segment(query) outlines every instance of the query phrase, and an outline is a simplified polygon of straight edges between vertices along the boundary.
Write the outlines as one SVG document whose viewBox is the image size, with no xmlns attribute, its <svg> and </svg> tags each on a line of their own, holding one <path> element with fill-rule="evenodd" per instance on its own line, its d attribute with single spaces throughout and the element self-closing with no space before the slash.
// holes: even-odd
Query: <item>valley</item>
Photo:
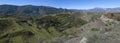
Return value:
<svg viewBox="0 0 120 43">
<path fill-rule="evenodd" d="M 0 43 L 119 43 L 120 41 L 120 23 L 120 13 L 118 12 L 89 12 L 89 10 L 87 11 L 72 10 L 68 9 L 57 8 L 46 6 L 35 6 L 29 5 L 23 6 L 5 5 L 0 5 Z M 98 11 L 100 11 L 99 9 Z"/>
</svg>

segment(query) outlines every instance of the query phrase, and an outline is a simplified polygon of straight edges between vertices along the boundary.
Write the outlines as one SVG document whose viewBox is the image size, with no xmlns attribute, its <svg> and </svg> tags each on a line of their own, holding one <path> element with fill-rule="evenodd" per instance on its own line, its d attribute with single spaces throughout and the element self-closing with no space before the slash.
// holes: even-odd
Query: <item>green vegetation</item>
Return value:
<svg viewBox="0 0 120 43">
<path fill-rule="evenodd" d="M 49 14 L 53 14 L 65 12 L 70 12 L 70 10 L 60 8 L 56 8 L 48 6 L 41 6 L 27 5 L 23 6 L 9 5 L 0 5 L 0 10 L 1 8 L 0 13 L 1 14 L 21 14 L 19 15 L 24 14 L 24 15 L 28 14 L 32 14 L 36 15 L 34 14 L 38 15 Z"/>
<path fill-rule="evenodd" d="M 100 30 L 96 28 L 92 28 L 91 31 L 98 31 Z"/>
<path fill-rule="evenodd" d="M 104 15 L 107 17 L 113 19 L 120 21 L 120 13 L 108 13 Z"/>
<path fill-rule="evenodd" d="M 72 28 L 78 27 L 85 24 L 87 22 L 81 19 L 82 18 L 77 18 L 72 14 L 65 13 L 63 14 L 50 15 L 40 16 L 36 16 L 32 15 L 34 16 L 26 15 L 19 15 L 21 16 L 15 15 L 2 15 L 0 19 L 0 43 L 37 43 L 39 41 L 45 41 L 53 39 L 57 37 L 61 37 L 67 34 L 68 33 L 64 33 L 65 30 Z M 69 34 L 73 34 L 73 32 L 69 31 L 72 32 Z"/>
</svg>

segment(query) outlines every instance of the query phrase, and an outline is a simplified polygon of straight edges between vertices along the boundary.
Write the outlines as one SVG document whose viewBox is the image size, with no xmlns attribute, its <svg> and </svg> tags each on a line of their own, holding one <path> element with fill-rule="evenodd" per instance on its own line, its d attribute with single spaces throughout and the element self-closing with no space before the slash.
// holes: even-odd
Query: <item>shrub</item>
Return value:
<svg viewBox="0 0 120 43">
<path fill-rule="evenodd" d="M 92 28 L 91 31 L 98 31 L 100 30 L 96 28 Z"/>
</svg>

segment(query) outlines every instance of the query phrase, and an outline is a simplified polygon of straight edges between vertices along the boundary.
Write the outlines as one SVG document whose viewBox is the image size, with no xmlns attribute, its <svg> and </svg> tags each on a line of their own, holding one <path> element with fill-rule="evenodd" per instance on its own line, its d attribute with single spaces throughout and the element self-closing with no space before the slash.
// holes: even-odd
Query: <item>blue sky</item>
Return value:
<svg viewBox="0 0 120 43">
<path fill-rule="evenodd" d="M 74 9 L 88 9 L 98 7 L 105 8 L 109 8 L 120 7 L 120 0 L 0 0 L 0 5 L 4 4 L 17 5 L 38 5 L 38 6 L 42 5 L 55 7 L 60 8 Z"/>
</svg>

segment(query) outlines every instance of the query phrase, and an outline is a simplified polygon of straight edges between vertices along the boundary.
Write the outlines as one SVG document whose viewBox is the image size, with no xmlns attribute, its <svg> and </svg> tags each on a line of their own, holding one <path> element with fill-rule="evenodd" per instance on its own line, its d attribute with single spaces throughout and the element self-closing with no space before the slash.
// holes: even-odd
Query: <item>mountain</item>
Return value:
<svg viewBox="0 0 120 43">
<path fill-rule="evenodd" d="M 37 14 L 41 15 L 46 14 L 53 14 L 67 12 L 120 12 L 120 7 L 114 8 L 97 8 L 99 7 L 91 9 L 85 9 L 87 10 L 83 9 L 68 9 L 58 8 L 47 6 L 41 6 L 27 5 L 22 6 L 10 5 L 0 5 L 0 14 Z"/>
<path fill-rule="evenodd" d="M 19 16 L 13 15 L 11 16 L 17 16 L 15 17 L 6 17 L 0 18 L 0 43 L 56 43 L 54 42 L 58 43 L 56 42 L 62 43 L 62 42 L 61 40 L 69 38 L 70 37 L 66 37 L 71 34 L 71 35 L 77 33 L 73 31 L 69 31 L 70 30 L 76 30 L 71 28 L 73 28 L 81 26 L 87 23 L 86 21 L 82 19 L 75 16 L 75 14 L 71 14 L 65 13 L 64 14 L 48 15 L 44 15 L 38 18 L 32 18 L 30 17 L 32 19 L 26 19 L 26 17 L 30 18 L 27 16 L 24 15 L 20 18 L 18 18 Z M 53 40 L 56 38 L 58 40 Z M 67 29 L 68 31 L 66 31 Z M 24 20 L 25 19 L 27 20 Z"/>
<path fill-rule="evenodd" d="M 27 5 L 23 6 L 7 5 L 0 5 L 1 6 L 0 9 L 0 43 L 118 43 L 120 42 L 119 38 L 120 40 L 120 13 L 101 13 L 102 12 L 109 12 L 107 11 L 115 12 L 119 11 L 119 8 L 97 8 L 85 10 L 68 9 L 56 8 L 48 6 L 39 6 Z M 52 14 L 50 15 L 44 15 L 41 14 Z M 10 15 L 4 15 L 6 14 L 12 14 Z M 35 14 L 40 14 L 38 15 L 34 15 Z M 100 13 L 96 13 L 99 12 L 101 12 Z M 42 15 L 41 17 L 39 15 Z M 73 13 L 68 13 L 71 12 Z M 63 12 L 65 13 L 62 13 Z"/>
<path fill-rule="evenodd" d="M 70 10 L 60 8 L 56 8 L 48 6 L 40 6 L 26 5 L 22 6 L 10 5 L 0 5 L 0 14 L 52 14 L 66 12 L 70 12 Z"/>
<path fill-rule="evenodd" d="M 84 10 L 80 10 L 80 11 L 85 12 L 120 12 L 120 7 L 116 7 L 118 8 L 96 8 Z"/>
</svg>

